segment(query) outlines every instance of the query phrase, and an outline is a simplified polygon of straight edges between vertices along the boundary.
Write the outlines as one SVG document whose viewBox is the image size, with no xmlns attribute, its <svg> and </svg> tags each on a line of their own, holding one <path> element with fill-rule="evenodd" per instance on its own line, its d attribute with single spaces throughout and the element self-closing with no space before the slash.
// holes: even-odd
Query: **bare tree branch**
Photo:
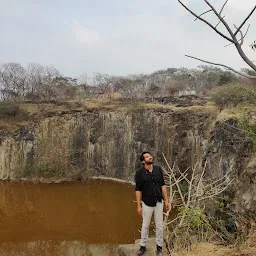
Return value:
<svg viewBox="0 0 256 256">
<path fill-rule="evenodd" d="M 249 24 L 245 34 L 244 37 L 245 38 L 247 34 L 250 27 L 250 24 Z"/>
<path fill-rule="evenodd" d="M 178 167 L 174 164 L 172 168 L 171 168 L 163 154 L 164 159 L 168 167 L 168 171 L 165 171 L 170 180 L 169 180 L 171 188 L 174 183 L 175 185 L 175 189 L 170 191 L 170 195 L 171 199 L 176 198 L 174 206 L 177 207 L 182 207 L 182 208 L 177 217 L 169 220 L 169 211 L 165 215 L 164 223 L 165 237 L 165 241 L 169 254 L 172 248 L 170 243 L 170 239 L 175 239 L 170 234 L 169 230 L 169 226 L 172 225 L 172 234 L 174 234 L 179 230 L 182 232 L 188 232 L 188 230 L 191 226 L 190 218 L 191 210 L 193 215 L 202 214 L 205 209 L 202 206 L 201 202 L 207 200 L 207 199 L 216 197 L 226 190 L 231 184 L 234 180 L 229 181 L 229 178 L 227 174 L 220 178 L 216 180 L 205 180 L 204 175 L 206 170 L 207 160 L 202 167 L 202 159 L 198 159 L 195 164 L 192 168 L 188 168 L 185 172 L 181 172 Z M 187 192 L 181 189 L 180 185 L 176 180 L 184 180 L 187 182 L 185 184 L 181 184 L 187 188 Z M 210 226 L 206 215 L 202 220 Z M 188 179 L 186 175 L 188 170 L 192 170 L 192 174 L 191 172 Z M 175 192 L 181 197 L 177 199 L 177 196 L 175 196 Z M 176 173 L 176 167 L 179 171 L 179 173 Z"/>
<path fill-rule="evenodd" d="M 177 168 L 182 178 L 183 177 L 185 179 L 187 183 L 189 183 L 189 179 L 187 177 L 187 173 L 185 176 L 185 173 L 190 169 L 188 168 L 186 169 L 184 173 L 183 174 L 177 166 Z M 192 187 L 197 188 L 195 186 Z"/>
<path fill-rule="evenodd" d="M 222 7 L 220 12 L 219 14 L 221 17 L 221 14 L 224 8 L 228 1 L 229 0 L 226 0 L 226 1 Z"/>
<path fill-rule="evenodd" d="M 225 182 L 221 180 L 223 180 L 227 179 L 227 177 L 230 172 L 231 171 L 228 172 L 222 177 L 215 181 L 211 183 L 206 185 L 204 188 L 206 189 L 207 187 L 211 187 L 218 183 L 219 182 L 222 181 L 222 182 L 220 183 L 224 183 Z"/>
<path fill-rule="evenodd" d="M 245 34 L 244 33 L 243 40 L 245 38 L 249 30 L 250 26 L 250 24 L 249 24 Z M 233 44 L 234 43 L 231 43 L 226 45 L 223 47 L 227 47 Z M 242 39 L 238 40 L 238 42 L 242 41 L 240 40 Z"/>
<path fill-rule="evenodd" d="M 183 205 L 186 206 L 186 204 L 185 199 L 183 195 L 180 187 L 178 182 L 177 181 L 177 180 L 173 172 L 173 170 L 170 166 L 164 154 L 163 155 L 164 159 L 171 173 L 171 175 L 175 183 L 177 188 L 182 200 Z"/>
<path fill-rule="evenodd" d="M 166 224 L 169 225 L 182 217 L 183 216 L 179 216 L 169 222 Z"/>
<path fill-rule="evenodd" d="M 240 44 L 237 39 L 235 34 L 234 34 L 229 26 L 225 21 L 225 20 L 221 18 L 215 8 L 206 0 L 203 0 L 208 4 L 206 5 L 210 6 L 218 18 L 221 19 L 221 20 L 223 24 L 226 28 L 231 36 L 233 40 L 238 52 L 243 59 L 252 69 L 256 71 L 256 66 L 245 54 Z M 248 19 L 250 17 L 254 10 L 253 10 L 247 18 Z M 239 31 L 242 27 L 242 26 L 239 27 L 237 31 Z M 256 6 L 255 7 L 256 9 Z"/>
<path fill-rule="evenodd" d="M 224 122 L 223 124 L 225 124 L 225 125 L 235 129 L 243 132 L 246 133 L 253 135 L 256 135 L 256 133 L 251 132 L 241 129 L 238 128 L 232 125 L 230 125 Z"/>
<path fill-rule="evenodd" d="M 219 14 L 216 10 L 208 1 L 209 0 L 204 0 L 209 7 L 210 5 L 210 7 L 213 11 L 215 14 L 220 20 L 226 28 L 231 36 L 234 43 L 237 43 L 237 40 L 228 24 L 225 21 Z"/>
<path fill-rule="evenodd" d="M 234 43 L 236 42 L 232 39 L 228 37 L 218 30 L 211 24 L 207 21 L 196 14 L 191 10 L 184 4 L 180 1 L 182 0 L 178 0 L 179 3 L 188 11 L 198 19 L 202 21 L 212 28 L 215 31 L 224 38 L 229 41 L 233 43 Z"/>
<path fill-rule="evenodd" d="M 238 28 L 236 32 L 234 34 L 236 37 L 236 34 L 240 31 L 243 26 L 253 13 L 256 9 L 256 4 L 255 6 L 250 13 Z"/>
<path fill-rule="evenodd" d="M 241 30 L 239 30 L 241 37 L 240 41 L 239 39 L 239 44 L 242 46 L 244 42 L 244 38 L 243 33 Z M 234 27 L 237 29 L 236 25 L 234 23 Z"/>
<path fill-rule="evenodd" d="M 211 9 L 207 11 L 206 11 L 203 13 L 198 16 L 200 17 L 207 13 L 213 11 Z M 199 18 L 197 18 L 193 21 L 195 21 Z"/>
<path fill-rule="evenodd" d="M 219 21 L 215 27 L 216 29 L 217 27 L 221 22 L 221 20 L 219 20 Z M 226 16 L 223 16 L 223 20 L 225 17 Z"/>
<path fill-rule="evenodd" d="M 202 173 L 201 172 L 200 178 L 197 184 L 196 195 L 196 199 L 198 197 L 200 188 L 200 185 L 202 182 L 203 177 L 206 169 L 207 161 L 205 161 L 205 162 Z"/>
<path fill-rule="evenodd" d="M 226 190 L 234 180 L 233 178 L 226 186 L 219 190 L 218 190 L 214 193 L 213 194 L 211 193 L 207 196 L 200 198 L 199 197 L 199 201 L 205 200 L 206 199 L 211 198 L 219 194 L 220 194 Z"/>
<path fill-rule="evenodd" d="M 233 68 L 223 64 L 216 63 L 203 60 L 192 56 L 186 55 L 185 56 L 187 57 L 198 60 L 205 63 L 209 64 L 223 67 L 228 69 L 229 70 L 230 70 L 235 73 L 246 78 L 252 79 L 256 79 L 256 76 L 251 76 L 238 71 L 234 69 Z"/>
<path fill-rule="evenodd" d="M 251 61 L 246 55 L 242 49 L 241 45 L 238 43 L 236 44 L 235 45 L 239 54 L 246 63 L 255 71 L 256 71 L 256 66 L 253 62 L 255 61 Z"/>
<path fill-rule="evenodd" d="M 222 7 L 220 12 L 217 12 L 217 11 L 212 4 L 210 4 L 208 0 L 204 0 L 207 5 L 208 5 L 218 18 L 219 20 L 218 24 L 214 27 L 211 23 L 199 16 L 191 10 L 180 0 L 177 1 L 188 11 L 194 16 L 202 21 L 212 28 L 212 29 L 222 37 L 234 44 L 239 54 L 245 62 L 246 63 L 255 71 L 256 71 L 256 66 L 253 61 L 250 60 L 244 52 L 242 48 L 242 43 L 243 45 L 244 38 L 248 31 L 249 27 L 248 28 L 246 34 L 243 36 L 242 28 L 246 22 L 251 16 L 256 9 L 256 5 L 242 23 L 236 30 L 235 32 L 232 31 L 229 25 L 224 19 L 225 18 L 221 16 L 221 14 L 224 8 L 228 1 L 226 0 L 226 1 Z M 204 61 L 197 58 L 194 58 L 206 63 L 224 67 L 228 69 L 241 76 L 251 79 L 255 79 L 256 77 L 254 76 L 250 76 L 242 73 L 232 68 L 222 64 L 220 64 Z M 228 32 L 231 37 L 227 36 L 218 30 L 217 27 L 221 22 L 224 25 Z M 241 38 L 239 39 L 238 40 L 236 36 L 239 31 L 241 34 Z"/>
</svg>

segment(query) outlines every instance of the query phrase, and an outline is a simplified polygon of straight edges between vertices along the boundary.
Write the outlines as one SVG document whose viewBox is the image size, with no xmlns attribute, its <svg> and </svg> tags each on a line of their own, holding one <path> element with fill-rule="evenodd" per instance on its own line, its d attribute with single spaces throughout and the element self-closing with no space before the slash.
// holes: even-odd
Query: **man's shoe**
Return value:
<svg viewBox="0 0 256 256">
<path fill-rule="evenodd" d="M 137 253 L 136 255 L 138 256 L 142 256 L 145 252 L 146 251 L 146 247 L 142 246 L 140 246 L 140 248 Z"/>
<path fill-rule="evenodd" d="M 162 251 L 157 251 L 156 254 L 156 256 L 162 256 L 162 254 L 163 256 Z"/>
<path fill-rule="evenodd" d="M 157 245 L 156 256 L 162 256 L 163 255 L 162 252 L 162 247 L 161 247 Z"/>
</svg>

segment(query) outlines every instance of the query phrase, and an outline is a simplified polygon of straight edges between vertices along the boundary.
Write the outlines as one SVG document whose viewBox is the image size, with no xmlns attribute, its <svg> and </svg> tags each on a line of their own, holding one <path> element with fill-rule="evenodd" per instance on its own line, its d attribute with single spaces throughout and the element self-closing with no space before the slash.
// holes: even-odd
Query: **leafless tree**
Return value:
<svg viewBox="0 0 256 256">
<path fill-rule="evenodd" d="M 89 86 L 90 85 L 89 76 L 85 73 L 83 73 L 77 77 L 77 84 L 82 86 L 83 87 Z"/>
<path fill-rule="evenodd" d="M 101 94 L 107 94 L 112 92 L 112 89 L 111 76 L 106 74 L 96 73 L 93 78 L 93 85 L 98 87 Z"/>
<path fill-rule="evenodd" d="M 171 250 L 170 246 L 171 240 L 168 230 L 170 225 L 174 223 L 174 230 L 172 230 L 173 234 L 177 230 L 182 228 L 189 229 L 189 225 L 190 224 L 186 223 L 187 211 L 191 209 L 199 209 L 203 205 L 205 201 L 213 198 L 220 195 L 222 193 L 232 184 L 233 180 L 229 177 L 228 173 L 221 177 L 214 180 L 206 179 L 205 175 L 207 162 L 202 166 L 202 161 L 199 159 L 191 169 L 188 169 L 183 172 L 174 164 L 171 168 L 165 156 L 163 155 L 165 161 L 167 165 L 167 170 L 164 169 L 166 178 L 166 184 L 169 190 L 168 192 L 170 199 L 169 201 L 172 202 L 172 207 L 178 207 L 183 206 L 183 213 L 178 215 L 175 219 L 169 220 L 169 213 L 170 211 L 165 214 L 164 229 L 165 227 L 165 240 L 169 254 Z M 188 190 L 184 192 L 184 183 Z M 205 218 L 204 222 L 208 222 Z"/>
<path fill-rule="evenodd" d="M 256 71 L 256 65 L 247 56 L 244 52 L 242 48 L 244 41 L 246 35 L 247 35 L 250 25 L 248 25 L 247 30 L 242 30 L 247 22 L 256 9 L 256 5 L 238 27 L 234 23 L 234 30 L 232 30 L 231 25 L 225 20 L 225 16 L 222 14 L 225 7 L 229 0 L 225 0 L 225 1 L 222 7 L 219 11 L 207 0 L 203 0 L 209 7 L 209 9 L 201 14 L 197 14 L 185 5 L 181 0 L 177 1 L 189 12 L 197 19 L 194 20 L 199 20 L 203 22 L 207 25 L 222 37 L 227 40 L 230 44 L 234 45 L 237 51 L 242 58 L 248 65 L 252 70 Z M 226 65 L 208 61 L 195 57 L 186 54 L 186 57 L 192 58 L 206 63 L 223 67 L 237 74 L 250 79 L 256 79 L 256 76 L 252 76 L 236 70 L 233 68 Z M 209 12 L 213 12 L 218 19 L 217 24 L 213 24 L 202 17 Z M 218 29 L 219 24 L 222 24 L 225 28 L 227 32 L 223 32 Z M 256 45 L 253 43 L 252 48 Z"/>
<path fill-rule="evenodd" d="M 131 82 L 130 86 L 128 88 L 128 97 L 140 98 L 145 97 L 146 91 L 147 91 L 149 86 L 148 83 L 147 77 L 143 74 L 137 74 L 135 75 L 128 75 L 127 77 Z"/>
<path fill-rule="evenodd" d="M 26 87 L 26 71 L 20 64 L 16 63 L 4 63 L 0 68 L 0 86 L 1 90 L 2 98 L 6 100 L 11 99 L 24 99 L 24 97 L 26 93 L 27 88 Z"/>
<path fill-rule="evenodd" d="M 27 95 L 29 99 L 35 100 L 39 100 L 40 99 L 40 95 L 42 92 L 44 84 L 44 79 L 46 75 L 46 72 L 45 67 L 37 63 L 29 63 L 27 67 L 27 81 L 29 90 L 28 95 Z"/>
<path fill-rule="evenodd" d="M 60 76 L 53 78 L 51 82 L 50 87 L 51 94 L 53 94 L 57 100 L 71 99 L 75 97 L 76 92 L 77 88 L 77 80 L 73 78 L 69 77 Z"/>
<path fill-rule="evenodd" d="M 51 78 L 53 78 L 61 76 L 61 74 L 57 68 L 51 65 L 50 66 L 46 66 L 45 68 L 46 72 L 46 75 L 50 77 Z"/>
<path fill-rule="evenodd" d="M 60 80 L 57 79 L 62 76 L 61 75 L 60 73 L 55 67 L 51 66 L 43 66 L 37 63 L 30 63 L 27 67 L 27 87 L 28 89 L 27 98 L 33 100 L 48 100 L 56 98 L 58 95 L 58 91 L 61 88 L 57 88 L 59 84 Z M 64 93 L 59 91 L 59 95 L 60 94 Z"/>
<path fill-rule="evenodd" d="M 170 96 L 174 96 L 178 94 L 180 92 L 185 90 L 189 88 L 189 86 L 188 81 L 184 79 L 180 79 L 173 77 L 167 79 L 164 84 L 164 94 Z"/>
</svg>

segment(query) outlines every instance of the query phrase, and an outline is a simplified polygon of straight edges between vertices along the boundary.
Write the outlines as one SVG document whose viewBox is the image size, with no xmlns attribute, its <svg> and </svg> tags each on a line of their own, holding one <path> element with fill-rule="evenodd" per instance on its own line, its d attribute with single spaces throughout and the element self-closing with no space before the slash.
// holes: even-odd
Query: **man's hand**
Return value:
<svg viewBox="0 0 256 256">
<path fill-rule="evenodd" d="M 137 206 L 137 213 L 140 215 L 142 215 L 142 208 L 139 204 L 139 206 Z"/>
<path fill-rule="evenodd" d="M 164 211 L 166 212 L 170 210 L 170 204 L 168 200 L 167 199 L 164 203 Z"/>
<path fill-rule="evenodd" d="M 167 193 L 166 185 L 164 185 L 160 188 L 162 188 L 162 192 L 164 200 L 164 212 L 168 212 L 170 210 L 170 206 L 168 198 Z"/>
<path fill-rule="evenodd" d="M 142 211 L 141 200 L 141 191 L 136 191 L 136 195 L 137 209 L 137 213 L 140 215 L 142 215 Z"/>
</svg>

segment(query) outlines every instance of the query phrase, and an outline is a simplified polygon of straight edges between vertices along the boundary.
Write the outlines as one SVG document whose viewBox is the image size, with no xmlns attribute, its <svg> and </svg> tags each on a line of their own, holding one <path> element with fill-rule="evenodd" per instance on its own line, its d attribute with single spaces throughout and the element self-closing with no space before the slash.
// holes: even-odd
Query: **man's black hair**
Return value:
<svg viewBox="0 0 256 256">
<path fill-rule="evenodd" d="M 146 153 L 151 154 L 149 151 L 145 151 L 141 153 L 140 158 L 141 163 L 144 159 L 145 161 L 144 157 L 144 154 L 148 154 Z"/>
</svg>

